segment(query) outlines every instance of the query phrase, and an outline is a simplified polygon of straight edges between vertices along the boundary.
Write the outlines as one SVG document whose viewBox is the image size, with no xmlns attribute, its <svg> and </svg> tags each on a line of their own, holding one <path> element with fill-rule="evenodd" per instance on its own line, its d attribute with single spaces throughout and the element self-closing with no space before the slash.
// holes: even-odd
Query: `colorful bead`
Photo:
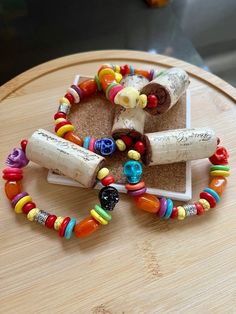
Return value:
<svg viewBox="0 0 236 314">
<path fill-rule="evenodd" d="M 90 138 L 89 136 L 86 136 L 83 141 L 83 146 L 86 150 L 87 149 L 89 148 Z"/>
<path fill-rule="evenodd" d="M 210 206 L 210 208 L 214 208 L 216 205 L 216 199 L 209 193 L 205 192 L 201 192 L 200 194 L 200 198 L 203 199 L 207 200 L 209 202 Z"/>
<path fill-rule="evenodd" d="M 22 192 L 18 194 L 11 200 L 12 207 L 15 208 L 15 206 L 20 199 L 24 197 L 30 195 L 26 192 Z"/>
<path fill-rule="evenodd" d="M 118 85 L 117 84 L 116 82 L 113 82 L 110 84 L 109 85 L 106 89 L 106 90 L 105 94 L 107 99 L 110 99 L 110 92 L 112 89 L 113 88 Z"/>
<path fill-rule="evenodd" d="M 108 223 L 108 221 L 107 221 L 103 218 L 93 209 L 90 211 L 91 216 L 101 224 L 103 225 L 107 225 Z"/>
<path fill-rule="evenodd" d="M 109 99 L 111 103 L 114 103 L 115 95 L 116 97 L 117 93 L 121 91 L 124 87 L 121 85 L 116 85 L 118 84 L 114 85 L 113 85 L 109 91 Z"/>
<path fill-rule="evenodd" d="M 36 214 L 35 219 L 35 221 L 39 223 L 40 224 L 45 225 L 46 221 L 49 216 L 49 212 L 48 214 L 47 212 L 43 210 L 38 210 L 40 211 Z"/>
<path fill-rule="evenodd" d="M 140 153 L 134 150 L 129 150 L 128 152 L 128 156 L 130 159 L 137 160 L 137 161 L 140 160 L 141 156 Z"/>
<path fill-rule="evenodd" d="M 114 71 L 118 73 L 120 73 L 120 66 L 119 65 L 115 65 L 114 67 Z"/>
<path fill-rule="evenodd" d="M 120 82 L 122 79 L 123 78 L 121 74 L 119 73 L 115 73 L 115 79 L 117 83 L 121 83 Z"/>
<path fill-rule="evenodd" d="M 223 147 L 222 146 L 218 146 L 216 150 L 215 154 L 210 157 L 209 156 L 209 160 L 212 164 L 217 165 L 224 165 L 228 164 L 228 159 L 229 155 L 227 150 Z"/>
<path fill-rule="evenodd" d="M 110 214 L 103 209 L 103 208 L 96 204 L 95 207 L 95 211 L 104 219 L 109 222 L 112 218 Z"/>
<path fill-rule="evenodd" d="M 80 99 L 82 96 L 82 92 L 80 88 L 78 87 L 80 86 L 77 86 L 73 84 L 72 86 L 71 84 L 71 87 L 74 91 L 75 89 L 75 92 L 79 95 Z"/>
<path fill-rule="evenodd" d="M 16 203 L 15 207 L 15 211 L 17 214 L 22 213 L 22 209 L 25 204 L 27 204 L 27 203 L 32 201 L 32 197 L 28 195 L 23 197 Z"/>
<path fill-rule="evenodd" d="M 169 219 L 172 213 L 173 207 L 173 201 L 171 199 L 167 199 L 167 207 L 164 217 L 165 219 Z"/>
<path fill-rule="evenodd" d="M 98 77 L 99 76 L 95 75 L 95 78 L 94 78 L 97 85 L 98 91 L 102 91 L 102 87 Z"/>
<path fill-rule="evenodd" d="M 227 179 L 225 177 L 221 176 L 214 176 L 211 180 L 210 185 L 209 183 L 209 188 L 213 189 L 213 190 L 218 193 L 217 194 L 221 197 L 226 187 L 227 183 Z"/>
<path fill-rule="evenodd" d="M 7 181 L 5 184 L 5 193 L 8 199 L 11 200 L 18 194 L 21 192 L 21 182 L 19 181 Z"/>
<path fill-rule="evenodd" d="M 172 213 L 171 214 L 171 218 L 174 219 L 178 218 L 178 208 L 175 206 L 173 206 Z"/>
<path fill-rule="evenodd" d="M 144 109 L 147 105 L 147 100 L 148 102 L 147 97 L 145 94 L 142 94 L 138 96 L 137 106 L 142 109 Z"/>
<path fill-rule="evenodd" d="M 71 122 L 67 120 L 64 120 L 55 125 L 55 128 L 54 129 L 56 133 L 60 128 L 61 127 L 65 125 L 72 125 L 72 123 Z"/>
<path fill-rule="evenodd" d="M 178 211 L 178 220 L 184 220 L 186 215 L 186 213 L 184 207 L 180 206 L 177 207 Z"/>
<path fill-rule="evenodd" d="M 58 112 L 65 114 L 65 116 L 68 116 L 70 112 L 71 105 L 66 104 L 62 103 L 64 104 L 60 104 L 58 108 Z"/>
<path fill-rule="evenodd" d="M 61 122 L 65 122 L 68 120 L 64 118 L 59 118 L 55 120 L 54 121 L 55 126 L 56 125 L 60 123 Z"/>
<path fill-rule="evenodd" d="M 80 238 L 81 237 L 85 237 L 91 234 L 97 230 L 100 224 L 99 223 L 99 222 L 92 217 L 88 217 L 80 222 L 80 223 L 75 225 L 74 230 L 75 236 Z"/>
<path fill-rule="evenodd" d="M 149 78 L 149 71 L 145 70 L 134 69 L 136 70 L 134 71 L 136 75 L 141 75 L 147 78 L 148 80 Z"/>
<path fill-rule="evenodd" d="M 33 202 L 29 202 L 25 204 L 22 209 L 22 212 L 27 215 L 33 208 L 36 208 L 36 204 Z"/>
<path fill-rule="evenodd" d="M 70 102 L 68 98 L 64 97 L 62 97 L 59 101 L 60 104 L 65 104 L 70 105 Z M 55 120 L 55 117 L 54 118 Z"/>
<path fill-rule="evenodd" d="M 66 239 L 70 239 L 72 235 L 74 228 L 76 224 L 76 219 L 74 218 L 72 218 L 69 222 L 65 230 L 64 236 Z"/>
<path fill-rule="evenodd" d="M 142 188 L 138 190 L 132 191 L 131 190 L 127 192 L 128 195 L 133 196 L 139 196 L 144 194 L 147 190 L 147 188 L 145 187 Z"/>
<path fill-rule="evenodd" d="M 127 148 L 128 146 L 128 148 L 132 146 L 133 144 L 133 140 L 130 136 L 126 135 L 122 135 L 121 138 L 121 139 L 125 144 Z"/>
<path fill-rule="evenodd" d="M 111 186 L 106 186 L 101 189 L 99 193 L 99 198 L 101 206 L 104 210 L 112 211 L 119 200 L 119 193 L 116 188 L 115 188 Z"/>
<path fill-rule="evenodd" d="M 68 132 L 64 134 L 64 139 L 65 139 L 76 144 L 80 146 L 83 146 L 83 139 L 76 135 L 71 131 Z"/>
<path fill-rule="evenodd" d="M 145 182 L 143 181 L 138 182 L 140 183 L 134 184 L 126 184 L 125 187 L 128 191 L 133 191 L 144 188 L 145 186 Z"/>
<path fill-rule="evenodd" d="M 115 71 L 114 73 L 113 69 L 106 67 L 108 68 L 105 68 L 101 70 L 98 72 L 98 76 L 101 83 L 101 80 L 104 75 L 114 75 L 115 78 Z"/>
<path fill-rule="evenodd" d="M 24 140 L 22 140 L 20 144 L 23 151 L 25 152 L 27 144 L 28 144 L 28 142 L 25 138 Z"/>
<path fill-rule="evenodd" d="M 56 222 L 57 216 L 55 215 L 49 215 L 49 217 L 47 219 L 45 224 L 47 228 L 51 229 L 54 228 L 55 220 Z"/>
<path fill-rule="evenodd" d="M 18 168 L 14 168 L 8 167 L 3 170 L 3 174 L 2 178 L 9 181 L 19 181 L 23 178 L 23 174 L 22 169 Z"/>
<path fill-rule="evenodd" d="M 198 202 L 199 203 L 203 206 L 204 210 L 207 211 L 210 209 L 210 205 L 208 201 L 205 199 L 199 199 Z"/>
<path fill-rule="evenodd" d="M 158 213 L 158 212 L 160 208 L 160 203 L 159 199 L 155 196 L 147 193 L 144 193 L 143 195 L 135 197 L 134 198 L 135 203 L 138 208 L 143 210 L 147 212 L 154 213 Z"/>
<path fill-rule="evenodd" d="M 213 170 L 215 171 L 211 171 L 210 174 L 212 176 L 222 176 L 227 177 L 231 174 L 230 173 L 229 171 L 217 170 Z"/>
<path fill-rule="evenodd" d="M 185 204 L 187 205 L 183 205 L 184 209 L 185 209 L 186 217 L 197 215 L 197 209 L 195 205 L 196 204 Z"/>
<path fill-rule="evenodd" d="M 147 108 L 156 108 L 158 104 L 158 100 L 156 96 L 151 94 L 147 96 Z"/>
<path fill-rule="evenodd" d="M 110 175 L 107 176 L 101 180 L 102 185 L 107 186 L 115 182 L 115 180 L 114 176 Z"/>
<path fill-rule="evenodd" d="M 74 98 L 72 94 L 70 93 L 66 93 L 64 97 L 67 99 L 68 99 L 68 100 L 70 104 L 70 105 L 74 104 L 75 99 Z"/>
<path fill-rule="evenodd" d="M 164 217 L 167 209 L 167 199 L 164 197 L 163 196 L 160 200 L 160 206 L 159 215 L 161 218 Z"/>
<path fill-rule="evenodd" d="M 60 237 L 64 237 L 65 232 L 66 228 L 70 221 L 71 220 L 70 217 L 65 217 L 60 226 L 59 231 L 59 235 Z"/>
<path fill-rule="evenodd" d="M 213 189 L 209 188 L 205 188 L 204 191 L 205 192 L 206 192 L 212 195 L 215 199 L 217 203 L 220 201 L 220 198 L 217 192 L 216 193 Z"/>
<path fill-rule="evenodd" d="M 201 215 L 204 214 L 205 210 L 201 203 L 195 202 L 197 203 L 194 203 L 195 206 L 197 211 L 197 215 Z"/>
<path fill-rule="evenodd" d="M 91 136 L 88 149 L 93 152 L 94 152 L 94 147 L 96 139 L 92 137 Z"/>
<path fill-rule="evenodd" d="M 124 142 L 125 141 L 120 140 L 122 139 L 117 139 L 119 140 L 116 140 L 116 145 L 119 151 L 125 151 L 126 150 L 126 146 Z"/>
<path fill-rule="evenodd" d="M 72 131 L 73 133 L 74 129 L 74 126 L 69 124 L 67 124 L 62 126 L 56 131 L 58 132 L 56 132 L 59 137 L 63 137 L 65 133 L 66 134 L 68 132 Z"/>
<path fill-rule="evenodd" d="M 135 184 L 139 182 L 142 174 L 142 164 L 138 161 L 132 160 L 128 160 L 124 165 L 124 169 L 123 171 L 126 178 L 129 183 Z"/>
<path fill-rule="evenodd" d="M 212 166 L 211 167 L 211 171 L 217 170 L 230 171 L 230 167 L 227 165 L 214 165 Z"/>
<path fill-rule="evenodd" d="M 143 142 L 139 141 L 135 143 L 134 148 L 134 149 L 142 155 L 145 153 L 146 148 Z"/>
<path fill-rule="evenodd" d="M 94 148 L 96 152 L 97 153 L 103 156 L 107 156 L 111 155 L 115 152 L 116 148 L 116 144 L 114 140 L 111 138 L 100 138 L 102 139 L 98 139 L 95 141 Z"/>
<path fill-rule="evenodd" d="M 30 221 L 34 221 L 35 218 L 37 214 L 40 210 L 39 208 L 33 208 L 32 211 L 31 209 L 27 215 L 27 219 Z"/>
<path fill-rule="evenodd" d="M 74 104 L 75 102 L 76 104 L 80 102 L 80 96 L 74 88 L 70 87 L 69 87 L 67 91 L 69 93 L 73 96 L 74 100 Z"/>
<path fill-rule="evenodd" d="M 109 169 L 104 167 L 105 168 L 101 168 L 98 172 L 97 175 L 97 179 L 100 180 L 101 180 L 107 176 L 109 175 Z"/>
<path fill-rule="evenodd" d="M 64 219 L 64 218 L 59 216 L 59 217 L 56 218 L 54 225 L 54 229 L 57 231 L 58 231 Z"/>
<path fill-rule="evenodd" d="M 11 168 L 22 168 L 26 166 L 29 162 L 28 158 L 26 156 L 24 151 L 20 148 L 14 148 L 12 152 L 8 155 L 6 162 L 7 166 Z"/>
</svg>

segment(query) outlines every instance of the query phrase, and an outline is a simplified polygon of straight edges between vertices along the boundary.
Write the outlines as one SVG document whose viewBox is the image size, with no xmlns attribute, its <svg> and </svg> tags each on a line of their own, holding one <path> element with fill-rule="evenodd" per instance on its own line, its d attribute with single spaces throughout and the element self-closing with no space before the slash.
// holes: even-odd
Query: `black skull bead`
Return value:
<svg viewBox="0 0 236 314">
<path fill-rule="evenodd" d="M 99 193 L 99 198 L 101 206 L 104 210 L 107 210 L 112 211 L 119 200 L 119 193 L 116 188 L 109 186 L 102 188 Z"/>
</svg>

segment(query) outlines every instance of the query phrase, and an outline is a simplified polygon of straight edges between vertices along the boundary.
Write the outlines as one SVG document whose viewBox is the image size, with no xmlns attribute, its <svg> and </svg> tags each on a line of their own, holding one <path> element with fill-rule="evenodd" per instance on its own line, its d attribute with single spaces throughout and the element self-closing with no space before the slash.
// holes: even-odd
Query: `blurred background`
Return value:
<svg viewBox="0 0 236 314">
<path fill-rule="evenodd" d="M 211 71 L 236 87 L 236 0 L 153 0 L 153 5 L 157 4 L 162 5 L 166 2 L 167 6 L 159 7 L 151 7 L 145 0 L 72 0 L 68 1 L 58 0 L 0 0 L 0 85 L 29 68 L 51 59 L 66 55 L 90 50 L 111 49 L 133 49 L 163 54 L 178 58 Z"/>
</svg>

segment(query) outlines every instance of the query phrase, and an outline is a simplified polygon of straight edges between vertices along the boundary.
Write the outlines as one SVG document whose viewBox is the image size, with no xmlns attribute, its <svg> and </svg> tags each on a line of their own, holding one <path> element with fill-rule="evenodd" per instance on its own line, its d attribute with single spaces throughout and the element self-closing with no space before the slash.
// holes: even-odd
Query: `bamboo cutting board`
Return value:
<svg viewBox="0 0 236 314">
<path fill-rule="evenodd" d="M 235 313 L 236 305 L 236 233 L 235 196 L 236 180 L 233 174 L 229 179 L 228 187 L 220 204 L 215 209 L 201 217 L 196 217 L 182 221 L 160 221 L 157 217 L 136 209 L 129 198 L 123 195 L 113 214 L 113 221 L 107 226 L 101 227 L 95 236 L 81 240 L 74 238 L 69 241 L 60 239 L 55 232 L 35 223 L 28 222 L 25 216 L 15 214 L 2 192 L 0 200 L 0 295 L 1 313 L 83 313 L 87 314 L 178 313 Z M 0 149 L 1 169 L 9 152 L 23 138 L 28 138 L 36 128 L 50 129 L 52 125 L 52 118 L 58 99 L 58 95 L 62 95 L 76 72 L 88 76 L 95 73 L 98 64 L 110 62 L 115 63 L 129 63 L 141 68 L 148 67 L 167 68 L 171 66 L 181 67 L 189 73 L 191 81 L 192 125 L 196 127 L 208 126 L 214 129 L 229 150 L 232 175 L 236 164 L 235 150 L 236 144 L 236 132 L 235 128 L 236 112 L 235 106 L 236 92 L 234 88 L 219 78 L 203 70 L 179 60 L 163 56 L 133 51 L 98 51 L 72 55 L 45 63 L 22 74 L 0 87 L 0 120 L 1 130 Z M 33 164 L 25 169 L 24 185 L 39 207 L 57 215 L 70 216 L 82 219 L 97 202 L 97 191 L 50 185 L 46 181 L 47 170 Z M 196 200 L 200 191 L 208 182 L 208 174 L 209 164 L 207 160 L 192 162 L 193 190 L 193 199 Z M 1 190 L 5 182 L 1 181 Z"/>
</svg>

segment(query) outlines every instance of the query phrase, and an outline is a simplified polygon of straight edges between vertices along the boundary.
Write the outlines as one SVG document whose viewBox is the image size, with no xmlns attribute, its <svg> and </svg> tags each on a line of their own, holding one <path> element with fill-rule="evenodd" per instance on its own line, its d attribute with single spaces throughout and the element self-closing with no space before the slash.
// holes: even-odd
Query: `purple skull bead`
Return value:
<svg viewBox="0 0 236 314">
<path fill-rule="evenodd" d="M 6 162 L 7 165 L 12 168 L 22 168 L 26 166 L 29 162 L 29 161 L 24 152 L 21 148 L 14 148 L 11 154 L 8 155 Z"/>
</svg>

